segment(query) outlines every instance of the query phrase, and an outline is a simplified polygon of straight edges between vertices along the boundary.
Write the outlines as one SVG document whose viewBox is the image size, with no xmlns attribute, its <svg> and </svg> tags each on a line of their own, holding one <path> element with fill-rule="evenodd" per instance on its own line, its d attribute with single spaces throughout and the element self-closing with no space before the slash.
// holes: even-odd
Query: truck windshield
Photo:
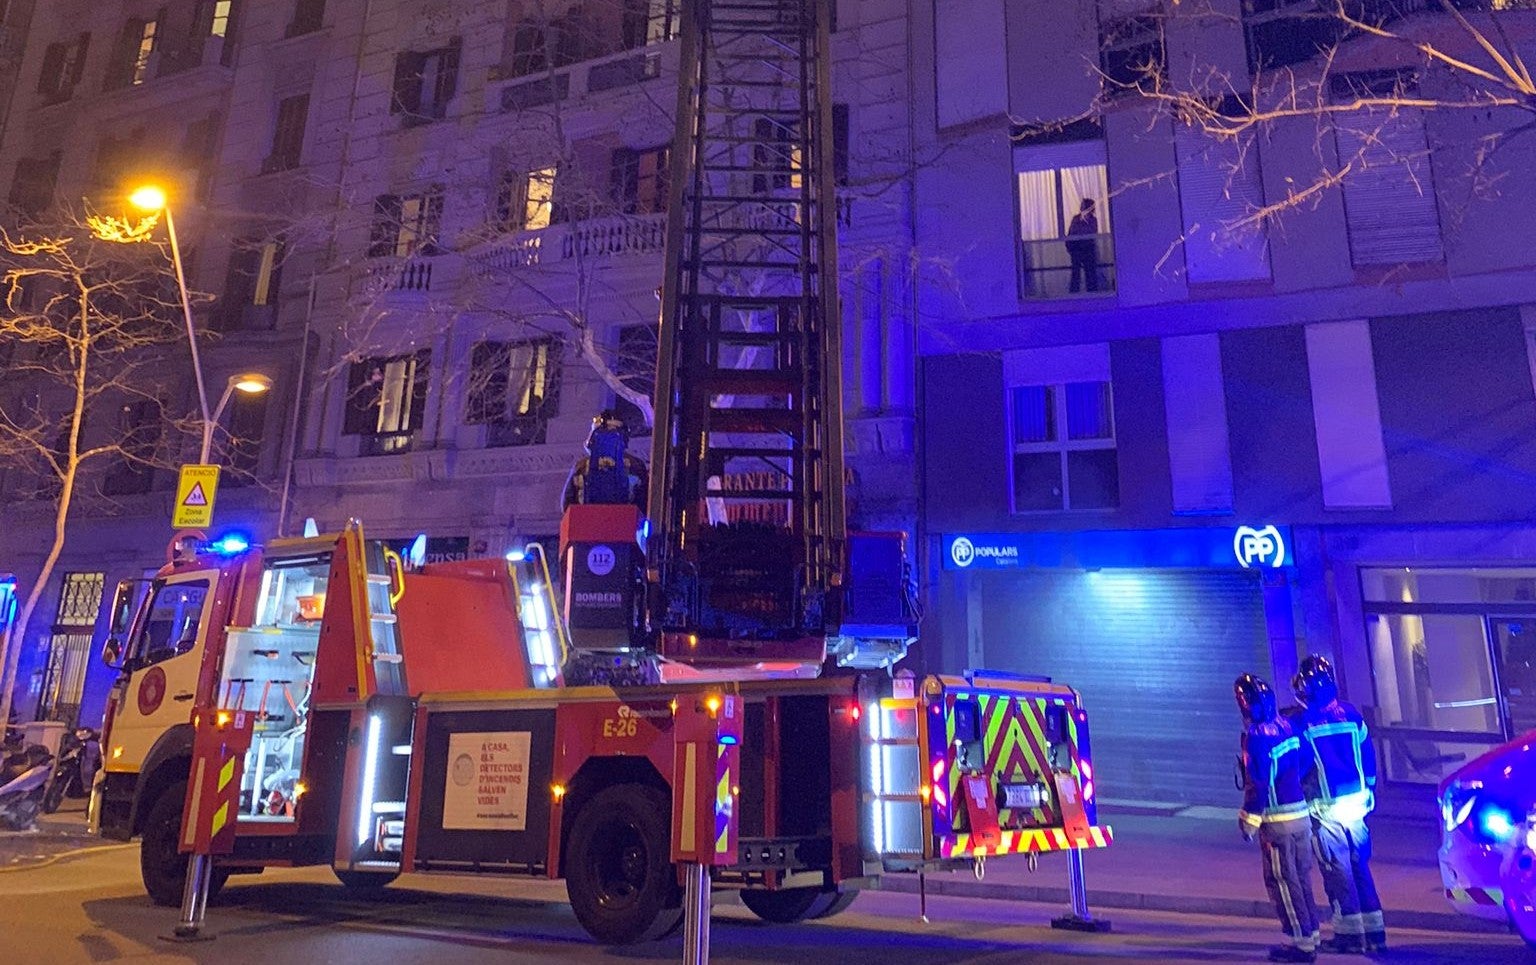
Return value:
<svg viewBox="0 0 1536 965">
<path fill-rule="evenodd" d="M 153 600 L 134 647 L 133 655 L 140 665 L 153 664 L 185 653 L 195 645 L 203 611 L 210 585 L 207 579 L 161 584 L 155 588 Z"/>
</svg>

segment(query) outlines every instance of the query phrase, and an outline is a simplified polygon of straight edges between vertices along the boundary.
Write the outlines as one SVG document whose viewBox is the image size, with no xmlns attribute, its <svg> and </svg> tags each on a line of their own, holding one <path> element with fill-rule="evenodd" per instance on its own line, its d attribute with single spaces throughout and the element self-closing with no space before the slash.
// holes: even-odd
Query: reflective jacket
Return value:
<svg viewBox="0 0 1536 965">
<path fill-rule="evenodd" d="M 1305 819 L 1310 809 L 1301 782 L 1307 761 L 1302 752 L 1302 742 L 1287 719 L 1281 717 L 1269 722 L 1251 725 L 1244 731 L 1241 742 L 1241 760 L 1244 777 L 1244 795 L 1240 818 L 1246 826 L 1257 829 L 1261 824 Z"/>
<path fill-rule="evenodd" d="M 1374 748 L 1362 716 L 1352 704 L 1337 699 L 1321 709 L 1304 709 L 1294 720 L 1310 759 L 1305 763 L 1307 798 L 1318 812 L 1339 811 L 1342 818 L 1360 819 L 1372 808 L 1376 778 L 1376 764 Z"/>
</svg>

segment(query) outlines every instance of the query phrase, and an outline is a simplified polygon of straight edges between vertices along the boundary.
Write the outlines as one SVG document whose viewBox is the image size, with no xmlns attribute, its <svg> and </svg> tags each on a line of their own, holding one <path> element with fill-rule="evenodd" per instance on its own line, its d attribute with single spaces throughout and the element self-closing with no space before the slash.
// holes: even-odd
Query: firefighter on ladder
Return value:
<svg viewBox="0 0 1536 965">
<path fill-rule="evenodd" d="M 1259 839 L 1263 858 L 1263 879 L 1283 929 L 1291 943 L 1270 948 L 1268 959 L 1279 962 L 1315 962 L 1319 938 L 1319 926 L 1311 888 L 1312 856 L 1309 811 L 1302 785 L 1304 766 L 1302 744 L 1288 720 L 1279 715 L 1275 695 L 1266 682 L 1251 674 L 1242 674 L 1234 683 L 1234 694 L 1247 723 L 1241 739 L 1240 763 L 1243 780 L 1243 803 L 1238 823 L 1244 840 Z"/>
<path fill-rule="evenodd" d="M 1339 699 L 1334 669 L 1324 656 L 1306 656 L 1291 684 L 1302 709 L 1291 718 L 1305 749 L 1310 749 L 1305 789 L 1311 810 L 1311 822 L 1326 893 L 1332 907 L 1333 936 L 1320 945 L 1325 950 L 1346 953 L 1376 952 L 1386 949 L 1386 935 L 1382 906 L 1369 868 L 1370 840 L 1365 818 L 1374 809 L 1375 753 L 1363 717 L 1353 705 Z"/>
<path fill-rule="evenodd" d="M 563 495 L 563 506 L 568 507 L 575 504 L 621 504 L 632 503 L 644 510 L 648 483 L 648 472 L 644 461 L 627 452 L 631 432 L 625 422 L 614 410 L 608 409 L 594 417 L 591 431 L 585 445 L 586 455 L 580 458 L 573 468 Z"/>
</svg>

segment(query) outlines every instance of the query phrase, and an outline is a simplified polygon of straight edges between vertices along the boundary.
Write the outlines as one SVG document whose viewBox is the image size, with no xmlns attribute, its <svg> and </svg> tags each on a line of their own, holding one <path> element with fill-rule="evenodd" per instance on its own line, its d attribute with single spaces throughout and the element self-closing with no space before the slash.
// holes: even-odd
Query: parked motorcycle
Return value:
<svg viewBox="0 0 1536 965">
<path fill-rule="evenodd" d="M 42 809 L 53 771 L 53 757 L 42 745 L 27 745 L 19 733 L 7 733 L 3 756 L 0 760 L 0 828 L 17 831 L 30 829 Z"/>
<path fill-rule="evenodd" d="M 99 733 L 91 728 L 78 728 L 63 735 L 54 775 L 44 800 L 44 812 L 56 813 L 65 798 L 78 799 L 88 796 L 101 760 Z"/>
</svg>

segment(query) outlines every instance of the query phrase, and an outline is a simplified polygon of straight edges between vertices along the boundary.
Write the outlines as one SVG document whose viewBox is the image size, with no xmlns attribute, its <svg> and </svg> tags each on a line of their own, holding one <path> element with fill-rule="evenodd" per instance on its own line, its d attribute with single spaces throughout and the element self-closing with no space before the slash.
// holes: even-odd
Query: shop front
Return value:
<svg viewBox="0 0 1536 965">
<path fill-rule="evenodd" d="M 1288 529 L 1281 526 L 1123 531 L 945 535 L 940 538 L 943 632 L 966 642 L 964 658 L 968 666 L 1049 676 L 1079 689 L 1092 720 L 1095 760 L 1104 799 L 1152 805 L 1234 805 L 1233 771 L 1240 723 L 1232 697 L 1232 681 L 1241 672 L 1288 676 L 1296 654 Z"/>
</svg>

